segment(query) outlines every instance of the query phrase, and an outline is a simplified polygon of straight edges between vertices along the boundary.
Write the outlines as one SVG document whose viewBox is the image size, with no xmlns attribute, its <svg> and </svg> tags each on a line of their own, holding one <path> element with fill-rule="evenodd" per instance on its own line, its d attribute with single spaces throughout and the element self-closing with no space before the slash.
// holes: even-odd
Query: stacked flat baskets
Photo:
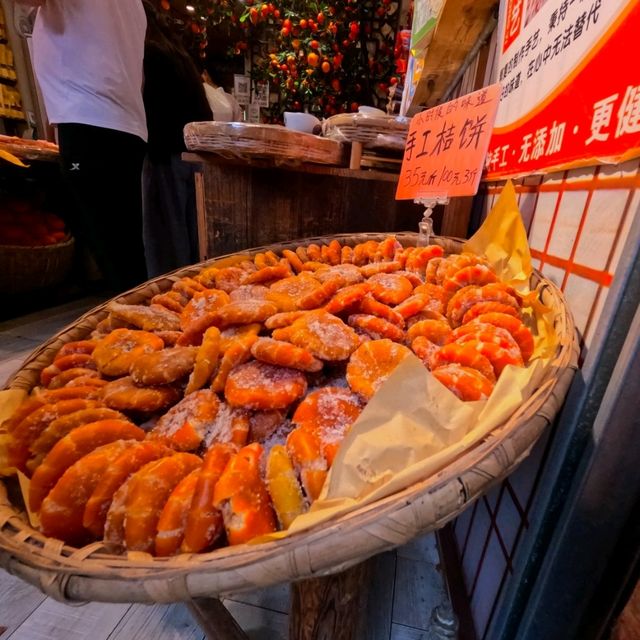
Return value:
<svg viewBox="0 0 640 640">
<path fill-rule="evenodd" d="M 538 273 L 533 273 L 531 285 L 540 288 L 542 301 L 556 311 L 554 323 L 559 340 L 557 353 L 535 393 L 509 419 L 452 463 L 432 476 L 384 499 L 306 531 L 272 542 L 223 548 L 210 553 L 159 558 L 137 553 L 120 556 L 107 554 L 99 542 L 78 550 L 47 538 L 29 526 L 25 518 L 9 501 L 6 490 L 0 485 L 0 566 L 37 586 L 55 599 L 71 601 L 138 602 L 165 602 L 184 601 L 195 597 L 220 596 L 275 584 L 339 572 L 376 554 L 405 543 L 419 535 L 441 527 L 459 514 L 476 498 L 515 468 L 524 458 L 559 409 L 577 365 L 578 347 L 572 318 L 558 289 Z M 35 351 L 9 383 L 9 388 L 30 389 L 38 382 L 40 370 L 49 364 L 62 344 L 86 337 L 107 313 L 103 305 L 85 315 Z M 197 273 L 203 266 L 199 264 L 151 281 L 121 296 L 118 300 L 137 304 L 168 288 L 180 277 Z M 276 252 L 312 242 L 323 244 L 334 238 L 348 245 L 382 238 L 381 234 L 357 234 L 316 238 L 264 247 L 243 253 L 253 254 L 270 249 Z M 448 252 L 460 252 L 463 242 L 446 238 L 433 238 Z M 404 246 L 416 245 L 417 234 L 397 234 Z"/>
<path fill-rule="evenodd" d="M 278 163 L 295 162 L 307 162 L 332 165 L 341 165 L 344 159 L 344 150 L 340 142 L 305 133 L 294 131 L 281 126 L 226 122 L 196 122 L 185 125 L 184 137 L 187 150 L 210 152 L 229 159 L 244 159 L 251 158 L 272 159 Z"/>
</svg>

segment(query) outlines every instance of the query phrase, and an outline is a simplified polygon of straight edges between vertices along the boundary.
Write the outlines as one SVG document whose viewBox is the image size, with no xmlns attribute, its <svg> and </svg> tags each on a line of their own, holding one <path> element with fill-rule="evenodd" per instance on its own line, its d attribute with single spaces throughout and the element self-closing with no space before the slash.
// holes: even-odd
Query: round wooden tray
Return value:
<svg viewBox="0 0 640 640">
<path fill-rule="evenodd" d="M 403 544 L 420 535 L 443 526 L 520 463 L 558 411 L 577 366 L 578 348 L 573 321 L 560 291 L 537 272 L 532 277 L 531 287 L 538 289 L 543 302 L 555 310 L 554 326 L 559 339 L 557 352 L 534 394 L 506 421 L 453 462 L 435 474 L 388 497 L 316 527 L 273 542 L 224 548 L 209 553 L 160 558 L 134 552 L 121 556 L 106 553 L 100 542 L 78 549 L 46 537 L 29 526 L 23 513 L 11 503 L 5 486 L 0 483 L 0 566 L 33 584 L 54 598 L 66 601 L 139 602 L 171 602 L 236 593 L 265 586 L 340 572 L 378 553 Z M 8 383 L 8 388 L 31 389 L 37 382 L 41 368 L 49 364 L 62 344 L 87 336 L 106 314 L 106 303 L 89 312 L 36 350 Z M 195 265 L 151 281 L 116 298 L 120 302 L 139 303 L 168 288 L 180 277 L 197 273 L 204 265 Z M 353 234 L 308 239 L 245 251 L 244 256 L 271 249 L 276 252 L 312 242 L 321 244 L 333 238 L 350 245 L 372 239 L 381 240 L 382 234 Z M 434 237 L 448 252 L 459 252 L 463 241 Z M 396 234 L 402 245 L 416 245 L 417 234 Z M 209 265 L 230 258 L 225 256 L 203 263 Z"/>
</svg>

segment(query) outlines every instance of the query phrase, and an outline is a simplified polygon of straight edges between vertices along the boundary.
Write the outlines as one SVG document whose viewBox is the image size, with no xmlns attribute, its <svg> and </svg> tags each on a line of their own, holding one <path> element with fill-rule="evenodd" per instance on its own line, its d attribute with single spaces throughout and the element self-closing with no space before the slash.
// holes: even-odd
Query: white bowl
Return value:
<svg viewBox="0 0 640 640">
<path fill-rule="evenodd" d="M 319 119 L 312 115 L 307 113 L 293 112 L 284 112 L 284 123 L 287 128 L 301 132 L 312 133 L 315 127 L 321 124 Z"/>
<path fill-rule="evenodd" d="M 364 115 L 373 116 L 386 116 L 387 114 L 383 111 L 377 108 L 372 107 L 368 106 L 359 106 L 358 112 Z"/>
</svg>

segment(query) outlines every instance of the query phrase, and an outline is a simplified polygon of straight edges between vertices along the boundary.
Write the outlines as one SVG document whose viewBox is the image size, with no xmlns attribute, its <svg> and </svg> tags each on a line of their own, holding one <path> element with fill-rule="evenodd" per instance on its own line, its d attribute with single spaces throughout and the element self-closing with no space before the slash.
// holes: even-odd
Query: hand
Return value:
<svg viewBox="0 0 640 640">
<path fill-rule="evenodd" d="M 14 0 L 12 1 L 16 4 L 34 7 L 43 6 L 46 2 L 46 0 Z"/>
</svg>

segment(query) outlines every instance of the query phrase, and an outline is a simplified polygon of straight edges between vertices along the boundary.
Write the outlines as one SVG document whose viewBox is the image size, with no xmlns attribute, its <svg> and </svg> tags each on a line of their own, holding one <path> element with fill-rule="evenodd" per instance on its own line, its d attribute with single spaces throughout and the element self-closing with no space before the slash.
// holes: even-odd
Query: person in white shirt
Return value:
<svg viewBox="0 0 640 640">
<path fill-rule="evenodd" d="M 228 122 L 233 121 L 240 122 L 244 120 L 242 109 L 234 96 L 226 92 L 223 87 L 219 86 L 214 80 L 207 69 L 203 69 L 202 76 L 206 96 L 212 111 L 214 121 Z"/>
<path fill-rule="evenodd" d="M 146 280 L 142 231 L 141 174 L 147 136 L 146 120 L 142 96 L 144 47 L 146 19 L 141 0 L 13 0 L 18 3 L 39 6 L 33 33 L 34 63 L 36 77 L 41 89 L 49 121 L 57 127 L 63 170 L 78 204 L 78 215 L 72 230 L 86 242 L 109 285 L 118 291 Z"/>
</svg>

